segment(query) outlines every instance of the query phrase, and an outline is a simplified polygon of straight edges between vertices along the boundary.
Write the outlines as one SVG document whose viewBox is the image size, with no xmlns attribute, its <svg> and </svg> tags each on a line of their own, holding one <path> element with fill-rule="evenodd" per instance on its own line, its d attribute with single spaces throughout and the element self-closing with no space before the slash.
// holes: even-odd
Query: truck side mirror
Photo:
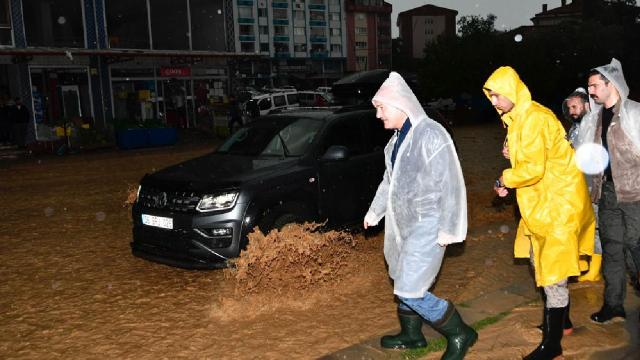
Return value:
<svg viewBox="0 0 640 360">
<path fill-rule="evenodd" d="M 320 160 L 327 161 L 339 161 L 348 159 L 349 155 L 349 150 L 347 147 L 340 145 L 331 145 L 327 150 Z"/>
</svg>

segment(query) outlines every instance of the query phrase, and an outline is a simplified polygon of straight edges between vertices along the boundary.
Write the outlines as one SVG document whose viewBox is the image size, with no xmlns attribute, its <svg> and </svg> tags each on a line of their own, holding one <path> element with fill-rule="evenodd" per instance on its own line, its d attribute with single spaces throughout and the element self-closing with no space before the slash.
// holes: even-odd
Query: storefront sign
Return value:
<svg viewBox="0 0 640 360">
<path fill-rule="evenodd" d="M 160 75 L 163 77 L 186 77 L 191 75 L 191 68 L 189 67 L 161 67 L 160 70 Z"/>
</svg>

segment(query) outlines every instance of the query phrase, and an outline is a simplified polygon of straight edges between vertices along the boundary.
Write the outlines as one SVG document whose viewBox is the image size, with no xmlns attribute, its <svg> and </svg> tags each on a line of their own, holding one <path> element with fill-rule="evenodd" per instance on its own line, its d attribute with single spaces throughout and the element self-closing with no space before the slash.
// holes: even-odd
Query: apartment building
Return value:
<svg viewBox="0 0 640 360">
<path fill-rule="evenodd" d="M 347 44 L 347 71 L 351 72 L 391 68 L 391 19 L 392 5 L 381 0 L 345 0 Z"/>
<path fill-rule="evenodd" d="M 343 75 L 346 53 L 345 17 L 343 0 L 238 0 L 233 2 L 234 18 L 235 47 L 243 52 L 260 54 L 266 58 L 256 63 L 243 65 L 241 70 L 242 78 L 259 86 L 269 81 L 274 85 L 294 85 L 301 87 L 329 84 Z"/>
<path fill-rule="evenodd" d="M 429 4 L 405 11 L 398 14 L 397 25 L 399 28 L 399 34 L 403 45 L 402 50 L 405 55 L 415 59 L 424 58 L 424 50 L 427 44 L 434 41 L 441 35 L 449 35 L 454 36 L 456 31 L 456 21 L 457 11 Z"/>
</svg>

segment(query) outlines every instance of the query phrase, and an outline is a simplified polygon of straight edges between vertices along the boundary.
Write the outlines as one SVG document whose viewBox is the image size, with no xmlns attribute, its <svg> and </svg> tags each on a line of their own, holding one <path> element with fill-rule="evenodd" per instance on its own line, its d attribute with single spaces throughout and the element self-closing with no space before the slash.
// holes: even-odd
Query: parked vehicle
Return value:
<svg viewBox="0 0 640 360">
<path fill-rule="evenodd" d="M 384 171 L 383 149 L 393 132 L 384 130 L 381 121 L 375 118 L 375 111 L 369 106 L 367 109 L 286 111 L 281 114 L 266 116 L 237 131 L 214 152 L 144 176 L 141 182 L 137 200 L 133 207 L 133 241 L 131 245 L 133 255 L 164 264 L 188 268 L 210 268 L 223 267 L 227 259 L 236 257 L 247 244 L 247 235 L 257 225 L 263 230 L 281 227 L 287 223 L 305 220 L 321 221 L 328 220 L 327 226 L 332 227 L 359 224 L 371 201 Z"/>
<path fill-rule="evenodd" d="M 271 111 L 277 109 L 284 109 L 299 106 L 298 95 L 297 91 L 289 91 L 287 92 L 279 92 L 256 95 L 244 104 L 245 111 L 252 117 L 266 115 Z"/>
<path fill-rule="evenodd" d="M 298 91 L 298 99 L 300 106 L 313 107 L 323 107 L 331 105 L 332 101 L 332 97 L 330 93 L 326 93 L 315 91 Z"/>
<path fill-rule="evenodd" d="M 330 93 L 332 90 L 333 89 L 329 86 L 319 86 L 321 87 L 317 87 L 315 91 L 325 93 Z"/>
</svg>

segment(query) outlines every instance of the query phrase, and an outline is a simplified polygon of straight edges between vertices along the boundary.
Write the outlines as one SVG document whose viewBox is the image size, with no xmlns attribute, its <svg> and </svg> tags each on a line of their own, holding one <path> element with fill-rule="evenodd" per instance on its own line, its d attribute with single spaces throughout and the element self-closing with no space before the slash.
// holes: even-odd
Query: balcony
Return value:
<svg viewBox="0 0 640 360">
<path fill-rule="evenodd" d="M 309 4 L 309 6 L 308 6 L 310 11 L 325 11 L 326 9 L 326 5 L 319 5 Z"/>
<path fill-rule="evenodd" d="M 284 9 L 288 8 L 288 4 L 289 5 L 287 2 L 283 2 L 279 1 L 278 2 L 274 1 L 272 4 L 272 7 L 275 8 Z"/>
<path fill-rule="evenodd" d="M 290 52 L 275 52 L 274 57 L 277 58 L 290 58 L 291 56 Z"/>
<path fill-rule="evenodd" d="M 287 19 L 273 19 L 273 24 L 276 25 L 289 25 L 289 20 Z"/>
<path fill-rule="evenodd" d="M 277 35 L 273 37 L 273 41 L 276 42 L 289 42 L 289 36 L 287 35 Z"/>
<path fill-rule="evenodd" d="M 255 19 L 253 18 L 243 18 L 239 17 L 238 19 L 238 23 L 241 24 L 253 24 L 255 23 Z"/>
<path fill-rule="evenodd" d="M 312 51 L 310 55 L 312 59 L 313 58 L 327 58 L 329 53 L 325 50 L 321 50 L 323 51 Z"/>
<path fill-rule="evenodd" d="M 254 1 L 252 0 L 238 0 L 237 3 L 240 6 L 253 6 Z"/>
<path fill-rule="evenodd" d="M 326 27 L 326 23 L 327 24 L 325 20 L 309 20 L 309 25 L 312 27 Z"/>
<path fill-rule="evenodd" d="M 239 40 L 242 42 L 254 42 L 255 40 L 255 35 L 239 35 Z"/>
<path fill-rule="evenodd" d="M 326 36 L 323 36 L 313 35 L 311 36 L 310 37 L 310 42 L 313 43 L 326 43 L 327 41 L 327 40 Z"/>
</svg>

